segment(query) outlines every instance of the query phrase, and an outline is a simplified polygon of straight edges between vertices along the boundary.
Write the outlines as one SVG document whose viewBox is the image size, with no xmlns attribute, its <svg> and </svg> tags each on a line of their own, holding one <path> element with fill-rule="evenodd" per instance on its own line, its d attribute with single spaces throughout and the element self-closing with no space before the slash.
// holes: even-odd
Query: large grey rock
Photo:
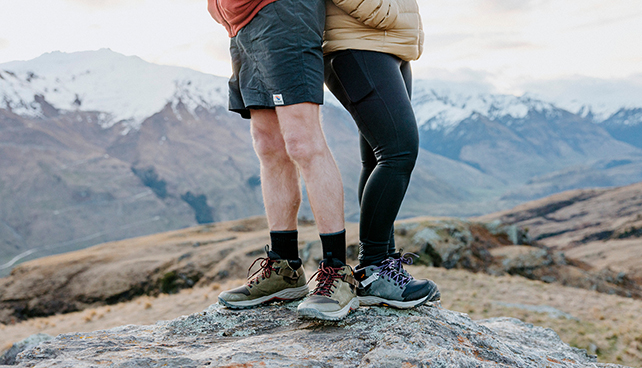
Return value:
<svg viewBox="0 0 642 368">
<path fill-rule="evenodd" d="M 0 356 L 0 365 L 13 365 L 16 363 L 16 359 L 17 355 L 23 351 L 33 348 L 42 342 L 47 341 L 52 339 L 53 337 L 47 334 L 42 333 L 38 333 L 30 336 L 23 340 L 16 343 L 12 345 L 12 347 Z"/>
<path fill-rule="evenodd" d="M 403 311 L 377 307 L 360 309 L 340 322 L 322 322 L 297 318 L 295 302 L 281 306 L 270 306 L 246 311 L 233 311 L 214 305 L 205 311 L 149 326 L 130 325 L 96 332 L 64 334 L 18 356 L 18 367 L 220 367 L 224 366 L 305 367 L 590 367 L 616 367 L 616 365 L 596 363 L 595 356 L 589 356 L 586 351 L 571 347 L 562 342 L 554 331 L 524 323 L 516 319 L 506 318 L 472 321 L 467 315 L 434 307 L 421 307 L 415 310 Z"/>
</svg>

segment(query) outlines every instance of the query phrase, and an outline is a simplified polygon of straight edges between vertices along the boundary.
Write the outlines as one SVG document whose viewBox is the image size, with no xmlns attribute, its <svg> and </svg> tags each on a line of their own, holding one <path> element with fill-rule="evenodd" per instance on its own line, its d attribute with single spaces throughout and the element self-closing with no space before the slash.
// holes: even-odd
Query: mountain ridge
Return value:
<svg viewBox="0 0 642 368">
<path fill-rule="evenodd" d="M 136 56 L 126 56 L 107 49 L 71 53 L 51 52 L 29 61 L 16 61 L 0 64 L 0 83 L 5 107 L 20 114 L 33 113 L 32 99 L 34 95 L 41 95 L 58 108 L 78 109 L 85 104 L 89 109 L 115 114 L 113 121 L 135 119 L 135 125 L 140 124 L 142 119 L 161 109 L 161 101 L 169 102 L 171 98 L 181 99 L 185 103 L 200 103 L 208 107 L 226 104 L 226 78 L 196 71 L 182 67 L 160 65 L 147 62 Z M 417 112 L 419 126 L 429 125 L 430 130 L 448 129 L 477 112 L 493 120 L 504 117 L 523 118 L 530 112 L 555 113 L 559 110 L 564 110 L 598 123 L 621 116 L 629 111 L 635 112 L 626 124 L 635 125 L 642 122 L 639 112 L 642 102 L 637 107 L 629 104 L 602 106 L 598 112 L 592 104 L 576 101 L 572 104 L 560 101 L 545 101 L 544 97 L 527 92 L 520 96 L 465 91 L 461 88 L 449 89 L 442 86 L 431 86 L 432 80 L 415 80 L 413 87 L 413 104 Z M 126 85 L 125 80 L 133 78 L 132 84 L 147 85 L 143 93 L 137 92 L 137 105 L 142 106 L 135 109 L 120 101 L 108 108 L 98 100 L 103 97 L 112 102 L 118 97 L 125 98 L 131 97 L 118 88 L 110 90 L 108 95 L 95 97 L 88 101 L 83 101 L 84 94 L 101 82 L 103 87 L 114 88 L 114 83 L 103 83 L 108 80 L 114 80 L 121 85 Z M 175 84 L 176 90 L 185 93 L 176 95 L 169 94 L 168 80 Z M 325 93 L 329 103 L 339 104 L 330 94 Z M 147 94 L 153 95 L 154 101 L 139 99 Z M 91 80 L 92 74 L 98 74 L 99 81 Z M 146 68 L 156 69 L 150 72 L 139 74 Z M 120 73 L 116 73 L 117 62 Z M 156 84 L 149 82 L 157 78 Z M 207 83 L 199 83 L 204 78 Z"/>
</svg>

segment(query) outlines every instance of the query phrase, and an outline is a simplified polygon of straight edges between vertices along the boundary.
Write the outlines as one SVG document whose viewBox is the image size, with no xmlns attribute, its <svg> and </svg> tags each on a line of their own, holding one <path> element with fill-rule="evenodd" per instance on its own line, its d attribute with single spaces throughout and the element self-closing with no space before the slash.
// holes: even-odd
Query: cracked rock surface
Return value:
<svg viewBox="0 0 642 368">
<path fill-rule="evenodd" d="M 229 310 L 216 304 L 202 312 L 146 326 L 129 325 L 95 332 L 63 334 L 19 354 L 17 360 L 17 367 L 251 367 L 552 367 L 623 367 L 618 365 L 597 363 L 595 357 L 562 342 L 554 331 L 528 324 L 512 318 L 497 318 L 473 321 L 467 315 L 431 306 L 404 311 L 381 307 L 361 308 L 341 322 L 325 322 L 298 318 L 296 311 L 297 302 L 239 311 Z"/>
</svg>

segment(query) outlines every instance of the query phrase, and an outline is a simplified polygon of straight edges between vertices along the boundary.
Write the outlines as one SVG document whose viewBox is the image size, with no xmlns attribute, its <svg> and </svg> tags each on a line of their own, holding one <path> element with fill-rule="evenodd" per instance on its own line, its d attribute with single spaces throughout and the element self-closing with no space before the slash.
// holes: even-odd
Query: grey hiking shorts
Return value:
<svg viewBox="0 0 642 368">
<path fill-rule="evenodd" d="M 240 113 L 244 118 L 250 118 L 249 109 L 271 108 L 307 102 L 323 104 L 324 66 L 323 62 L 322 41 L 325 18 L 325 0 L 278 0 L 262 8 L 255 17 L 230 40 L 230 51 L 232 60 L 233 74 L 229 81 L 229 110 Z"/>
</svg>

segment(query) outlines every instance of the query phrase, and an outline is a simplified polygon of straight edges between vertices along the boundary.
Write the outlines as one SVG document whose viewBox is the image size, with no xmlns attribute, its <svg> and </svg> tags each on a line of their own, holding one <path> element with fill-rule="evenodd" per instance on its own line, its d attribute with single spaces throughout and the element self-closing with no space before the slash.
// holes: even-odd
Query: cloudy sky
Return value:
<svg viewBox="0 0 642 368">
<path fill-rule="evenodd" d="M 557 94 L 565 93 L 568 83 L 601 90 L 601 84 L 616 82 L 642 92 L 642 0 L 447 0 L 435 1 L 419 0 L 426 35 L 425 52 L 421 59 L 413 64 L 415 76 L 491 86 L 494 91 L 520 94 L 526 89 L 555 90 Z M 44 53 L 58 50 L 68 52 L 108 48 L 127 55 L 137 55 L 148 61 L 163 64 L 184 66 L 205 72 L 225 76 L 229 75 L 228 40 L 223 27 L 215 23 L 206 11 L 206 0 L 0 0 L 0 63 L 34 58 Z"/>
</svg>

